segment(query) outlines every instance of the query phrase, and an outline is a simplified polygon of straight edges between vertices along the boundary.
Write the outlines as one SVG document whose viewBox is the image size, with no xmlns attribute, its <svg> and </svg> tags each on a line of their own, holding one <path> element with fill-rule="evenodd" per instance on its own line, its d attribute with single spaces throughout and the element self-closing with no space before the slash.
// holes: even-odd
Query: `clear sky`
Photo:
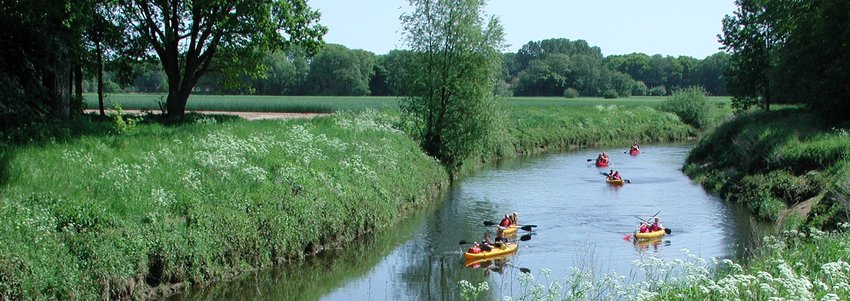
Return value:
<svg viewBox="0 0 850 301">
<path fill-rule="evenodd" d="M 514 52 L 528 42 L 551 38 L 584 39 L 591 45 L 600 47 L 605 55 L 637 52 L 677 56 L 686 55 L 701 59 L 721 50 L 716 36 L 721 32 L 721 19 L 735 10 L 734 0 L 502 0 L 488 0 L 487 12 L 500 18 L 506 33 L 506 42 L 510 45 L 508 51 Z M 402 13 L 410 10 L 407 0 L 310 0 L 308 4 L 322 13 L 321 23 L 330 28 L 324 39 L 329 43 L 341 44 L 351 48 L 368 50 L 377 54 L 384 54 L 391 50 L 404 48 L 399 17 Z"/>
</svg>

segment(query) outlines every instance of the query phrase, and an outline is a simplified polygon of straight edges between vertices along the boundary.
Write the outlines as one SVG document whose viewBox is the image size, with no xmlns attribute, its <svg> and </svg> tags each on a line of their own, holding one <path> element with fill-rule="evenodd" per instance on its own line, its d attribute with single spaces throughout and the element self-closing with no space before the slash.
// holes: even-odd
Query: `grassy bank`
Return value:
<svg viewBox="0 0 850 301">
<path fill-rule="evenodd" d="M 0 197 L 0 241 L 0 299 L 95 299 L 103 297 L 143 296 L 164 285 L 183 282 L 201 284 L 228 278 L 241 272 L 266 267 L 319 250 L 323 244 L 348 241 L 368 230 L 385 228 L 412 209 L 429 203 L 448 177 L 440 166 L 422 153 L 411 140 L 391 127 L 386 116 L 371 111 L 356 115 L 345 114 L 306 121 L 217 122 L 213 119 L 201 119 L 198 123 L 175 126 L 141 125 L 128 135 L 92 135 L 36 146 L 24 146 L 4 150 L 4 174 Z"/>
<path fill-rule="evenodd" d="M 503 299 L 508 300 L 533 300 L 537 301 L 576 300 L 803 300 L 848 300 L 850 296 L 850 232 L 850 225 L 842 223 L 841 230 L 826 232 L 813 230 L 808 234 L 796 231 L 785 231 L 781 235 L 767 238 L 758 250 L 753 259 L 743 266 L 728 259 L 702 259 L 685 249 L 688 258 L 665 261 L 654 257 L 643 258 L 633 261 L 635 274 L 643 276 L 645 280 L 634 282 L 632 277 L 614 274 L 601 275 L 591 270 L 581 270 L 573 268 L 571 274 L 563 279 L 550 279 L 548 270 L 520 275 L 519 288 Z M 464 300 L 479 300 L 489 288 L 486 281 L 472 286 L 467 282 L 460 293 Z"/>
<path fill-rule="evenodd" d="M 568 107 L 559 106 L 543 107 L 515 107 L 510 111 L 509 134 L 511 144 L 519 154 L 534 153 L 549 150 L 560 150 L 603 145 L 612 146 L 623 146 L 624 149 L 634 141 L 644 143 L 683 140 L 696 134 L 695 130 L 681 122 L 675 115 L 658 111 L 650 107 L 643 106 L 592 105 L 594 106 Z"/>
<path fill-rule="evenodd" d="M 797 222 L 805 218 L 813 226 L 834 229 L 838 222 L 849 220 L 848 210 L 850 194 L 850 136 L 844 128 L 834 128 L 815 115 L 802 109 L 789 108 L 770 112 L 756 112 L 740 116 L 720 126 L 693 149 L 686 163 L 685 172 L 706 187 L 731 201 L 744 203 L 762 219 L 775 221 L 800 211 L 787 211 L 792 207 L 808 200 L 815 203 L 811 215 L 787 219 Z"/>
</svg>

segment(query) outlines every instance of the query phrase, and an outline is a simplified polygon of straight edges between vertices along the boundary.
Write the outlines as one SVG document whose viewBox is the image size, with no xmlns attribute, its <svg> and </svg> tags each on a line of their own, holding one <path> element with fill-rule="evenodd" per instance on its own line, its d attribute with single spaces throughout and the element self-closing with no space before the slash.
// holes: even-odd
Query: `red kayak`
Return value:
<svg viewBox="0 0 850 301">
<path fill-rule="evenodd" d="M 607 161 L 600 160 L 596 160 L 595 165 L 598 167 L 608 167 L 609 162 Z"/>
<path fill-rule="evenodd" d="M 636 155 L 640 153 L 639 149 L 630 149 L 629 154 L 632 155 Z"/>
</svg>

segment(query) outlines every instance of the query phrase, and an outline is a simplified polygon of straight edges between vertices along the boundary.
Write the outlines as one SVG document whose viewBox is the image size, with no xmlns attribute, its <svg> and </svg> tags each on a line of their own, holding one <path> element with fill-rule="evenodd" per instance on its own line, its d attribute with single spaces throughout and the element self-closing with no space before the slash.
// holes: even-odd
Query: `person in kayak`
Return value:
<svg viewBox="0 0 850 301">
<path fill-rule="evenodd" d="M 653 223 L 649 225 L 649 231 L 652 232 L 658 231 L 663 229 L 663 227 L 660 222 L 660 218 L 656 216 Z"/>
<path fill-rule="evenodd" d="M 619 171 L 614 171 L 614 172 L 611 176 L 612 180 L 622 180 L 622 178 L 619 173 Z"/>
<path fill-rule="evenodd" d="M 502 227 L 506 228 L 511 226 L 511 220 L 508 214 L 505 214 L 502 220 L 500 221 L 499 226 Z"/>
<path fill-rule="evenodd" d="M 634 141 L 632 146 L 631 146 L 630 150 L 634 150 L 639 151 L 640 149 L 640 148 L 639 144 L 635 141 Z"/>
<path fill-rule="evenodd" d="M 472 246 L 468 249 L 468 253 L 477 254 L 477 253 L 481 253 L 482 251 L 478 243 L 479 242 L 473 242 Z"/>
<path fill-rule="evenodd" d="M 489 232 L 484 232 L 484 234 L 482 240 L 482 244 L 490 246 L 493 242 L 492 243 L 491 238 Z"/>
<path fill-rule="evenodd" d="M 500 227 L 498 227 L 496 233 L 496 237 L 494 243 L 494 244 L 501 243 L 507 243 L 508 241 L 507 237 L 504 236 L 504 228 Z"/>
<path fill-rule="evenodd" d="M 644 221 L 641 221 L 638 230 L 639 233 L 648 233 L 650 232 L 650 228 L 649 224 Z"/>
<path fill-rule="evenodd" d="M 510 220 L 512 225 L 518 225 L 518 214 L 517 212 L 513 212 L 511 216 L 510 215 Z"/>
</svg>

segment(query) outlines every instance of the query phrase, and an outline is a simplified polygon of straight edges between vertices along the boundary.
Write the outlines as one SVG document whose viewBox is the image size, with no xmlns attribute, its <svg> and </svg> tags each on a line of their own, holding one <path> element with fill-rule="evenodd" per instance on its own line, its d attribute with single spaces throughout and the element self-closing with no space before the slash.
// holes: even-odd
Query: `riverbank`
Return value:
<svg viewBox="0 0 850 301">
<path fill-rule="evenodd" d="M 850 221 L 850 205 L 846 202 L 850 194 L 850 137 L 846 128 L 830 125 L 814 114 L 803 109 L 788 108 L 769 112 L 754 112 L 740 116 L 720 126 L 693 149 L 684 168 L 685 172 L 708 189 L 733 202 L 740 202 L 748 207 L 763 220 L 787 222 L 789 228 L 796 228 L 805 224 L 816 228 L 835 229 L 840 222 Z M 806 212 L 794 209 L 802 204 L 810 204 L 811 214 L 799 215 Z"/>
<path fill-rule="evenodd" d="M 170 292 L 172 286 L 199 285 L 228 279 L 242 272 L 261 269 L 322 250 L 325 245 L 348 242 L 364 233 L 385 228 L 411 212 L 436 200 L 448 177 L 436 161 L 424 155 L 411 140 L 391 127 L 392 120 L 372 111 L 357 115 L 343 114 L 310 120 L 235 122 L 218 123 L 211 118 L 192 124 L 174 126 L 140 125 L 129 135 L 97 135 L 6 150 L 0 212 L 4 218 L 0 230 L 0 299 L 77 299 L 82 300 L 127 298 L 142 299 Z"/>
<path fill-rule="evenodd" d="M 449 177 L 439 163 L 424 155 L 414 142 L 394 128 L 398 116 L 368 110 L 357 114 L 342 113 L 310 120 L 264 121 L 235 121 L 205 116 L 181 125 L 140 124 L 118 135 L 107 121 L 82 125 L 86 132 L 65 134 L 64 139 L 4 149 L 0 212 L 6 217 L 0 227 L 0 298 L 13 299 L 151 298 L 191 286 L 226 280 L 247 271 L 255 271 L 320 251 L 325 245 L 345 243 L 365 233 L 386 228 L 413 211 L 434 201 Z M 636 139 L 642 142 L 684 140 L 695 132 L 673 115 L 642 106 L 625 107 L 598 105 L 581 107 L 544 107 L 513 108 L 504 139 L 489 150 L 509 156 L 607 144 L 624 146 Z"/>
</svg>

